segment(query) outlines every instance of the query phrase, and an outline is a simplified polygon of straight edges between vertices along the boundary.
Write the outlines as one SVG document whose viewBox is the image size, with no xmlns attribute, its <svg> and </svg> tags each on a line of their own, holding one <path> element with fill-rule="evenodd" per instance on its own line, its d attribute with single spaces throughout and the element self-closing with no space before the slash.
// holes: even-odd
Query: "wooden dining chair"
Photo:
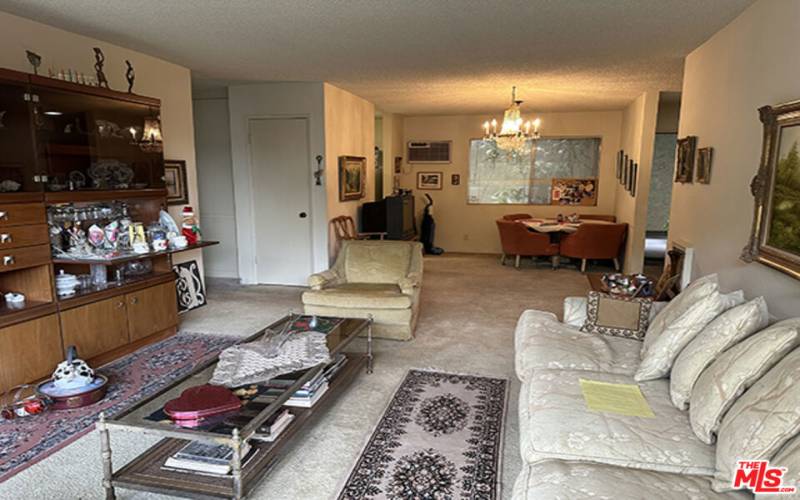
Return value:
<svg viewBox="0 0 800 500">
<path fill-rule="evenodd" d="M 336 256 L 341 246 L 341 242 L 347 240 L 358 240 L 375 239 L 384 240 L 387 232 L 358 232 L 356 228 L 355 223 L 352 217 L 343 215 L 331 219 L 329 225 L 332 229 L 332 233 L 334 236 L 334 246 L 332 250 L 332 256 Z"/>
</svg>

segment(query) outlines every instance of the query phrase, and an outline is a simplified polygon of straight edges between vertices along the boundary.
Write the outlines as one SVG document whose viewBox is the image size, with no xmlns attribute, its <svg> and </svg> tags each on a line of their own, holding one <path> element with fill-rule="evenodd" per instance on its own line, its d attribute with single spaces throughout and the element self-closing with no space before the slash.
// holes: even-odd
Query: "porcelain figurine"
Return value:
<svg viewBox="0 0 800 500">
<path fill-rule="evenodd" d="M 187 205 L 182 209 L 182 227 L 181 234 L 186 237 L 187 245 L 192 245 L 202 240 L 202 235 L 199 226 L 196 221 L 192 207 Z"/>
<path fill-rule="evenodd" d="M 94 380 L 95 375 L 94 370 L 90 368 L 86 362 L 78 358 L 77 351 L 75 346 L 69 346 L 68 349 L 67 359 L 58 365 L 52 376 L 53 383 L 57 388 L 64 389 L 68 388 L 71 389 L 78 388 L 90 385 Z"/>
</svg>

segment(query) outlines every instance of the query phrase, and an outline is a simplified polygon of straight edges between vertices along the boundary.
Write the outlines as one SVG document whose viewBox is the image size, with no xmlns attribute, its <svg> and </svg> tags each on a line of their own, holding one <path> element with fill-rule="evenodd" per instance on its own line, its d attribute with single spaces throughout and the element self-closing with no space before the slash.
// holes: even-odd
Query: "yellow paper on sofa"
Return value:
<svg viewBox="0 0 800 500">
<path fill-rule="evenodd" d="M 654 414 L 638 385 L 634 384 L 619 384 L 583 379 L 579 379 L 583 395 L 589 410 L 593 411 L 613 413 L 629 416 L 655 418 Z"/>
</svg>

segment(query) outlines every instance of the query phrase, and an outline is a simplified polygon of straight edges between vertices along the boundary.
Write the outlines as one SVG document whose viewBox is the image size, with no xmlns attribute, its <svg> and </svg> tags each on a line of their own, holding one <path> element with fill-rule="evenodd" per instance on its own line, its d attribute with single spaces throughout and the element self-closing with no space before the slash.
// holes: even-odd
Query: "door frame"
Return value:
<svg viewBox="0 0 800 500">
<path fill-rule="evenodd" d="M 251 143 L 251 125 L 252 121 L 269 120 L 284 120 L 301 119 L 305 120 L 305 132 L 307 145 L 306 172 L 309 226 L 308 226 L 310 246 L 309 259 L 309 269 L 314 272 L 315 255 L 316 249 L 314 233 L 315 217 L 315 212 L 313 208 L 313 198 L 314 194 L 312 185 L 311 154 L 312 147 L 311 140 L 311 114 L 266 114 L 264 115 L 250 115 L 246 116 L 247 150 L 247 174 L 250 185 L 250 191 L 249 210 L 251 214 L 250 229 L 252 235 L 256 235 L 256 215 L 254 183 L 254 174 L 253 154 Z M 251 253 L 253 257 L 253 282 L 258 283 L 258 252 L 256 240 L 254 236 L 251 240 Z"/>
</svg>

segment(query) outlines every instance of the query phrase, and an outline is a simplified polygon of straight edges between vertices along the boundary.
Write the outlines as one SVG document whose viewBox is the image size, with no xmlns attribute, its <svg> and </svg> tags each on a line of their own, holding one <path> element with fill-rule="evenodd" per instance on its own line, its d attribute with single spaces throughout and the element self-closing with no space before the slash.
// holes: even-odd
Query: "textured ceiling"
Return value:
<svg viewBox="0 0 800 500">
<path fill-rule="evenodd" d="M 517 85 L 525 110 L 580 110 L 621 108 L 646 89 L 680 90 L 683 57 L 740 13 L 753 0 L 224 0 L 0 0 L 0 10 L 144 52 L 191 68 L 197 88 L 232 82 L 259 81 L 328 81 L 369 100 L 384 110 L 409 114 L 456 114 L 495 111 L 507 105 L 511 85 Z"/>
</svg>

